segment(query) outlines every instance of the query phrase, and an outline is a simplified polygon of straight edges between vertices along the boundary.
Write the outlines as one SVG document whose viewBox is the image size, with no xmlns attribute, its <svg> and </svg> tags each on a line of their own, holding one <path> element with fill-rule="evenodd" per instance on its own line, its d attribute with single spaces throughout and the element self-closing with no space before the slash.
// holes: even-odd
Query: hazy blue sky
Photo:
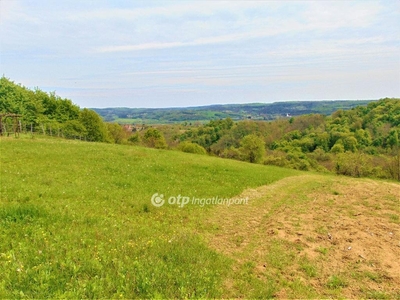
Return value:
<svg viewBox="0 0 400 300">
<path fill-rule="evenodd" d="M 0 19 L 1 53 L 0 72 L 15 82 L 31 88 L 36 86 L 47 91 L 54 91 L 62 97 L 68 98 L 82 107 L 109 107 L 114 106 L 147 107 L 191 106 L 224 103 L 272 102 L 282 100 L 361 99 L 374 99 L 400 96 L 400 1 L 185 1 L 170 1 L 34 0 L 0 0 Z"/>
</svg>

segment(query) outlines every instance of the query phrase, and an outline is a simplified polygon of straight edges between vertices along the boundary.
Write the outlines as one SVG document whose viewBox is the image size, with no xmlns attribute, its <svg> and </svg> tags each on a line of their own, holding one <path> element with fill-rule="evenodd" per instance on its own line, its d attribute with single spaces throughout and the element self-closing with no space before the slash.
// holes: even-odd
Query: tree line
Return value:
<svg viewBox="0 0 400 300">
<path fill-rule="evenodd" d="M 213 120 L 217 120 L 227 118 L 237 121 L 246 119 L 257 120 L 274 120 L 287 115 L 295 116 L 313 113 L 328 115 L 339 109 L 347 110 L 357 106 L 364 105 L 377 100 L 336 100 L 332 101 L 292 101 L 268 103 L 233 104 L 213 105 L 194 107 L 168 108 L 131 108 L 121 107 L 99 108 L 93 108 L 105 121 L 112 122 L 119 122 L 125 124 L 139 122 L 149 124 L 177 124 L 185 122 L 193 123 L 198 122 L 204 123 Z"/>
<path fill-rule="evenodd" d="M 77 138 L 88 141 L 136 145 L 162 149 L 174 149 L 186 152 L 211 155 L 219 157 L 304 170 L 312 170 L 361 177 L 367 176 L 400 180 L 400 99 L 386 98 L 347 110 L 340 109 L 328 116 L 321 114 L 311 114 L 268 121 L 247 120 L 234 122 L 231 118 L 212 120 L 205 124 L 184 122 L 179 124 L 148 126 L 144 124 L 130 126 L 104 122 L 102 118 L 94 111 L 86 108 L 82 109 L 70 100 L 61 98 L 54 93 L 46 93 L 37 88 L 32 91 L 11 81 L 3 76 L 0 80 L 0 113 L 13 113 L 21 115 L 20 126 L 23 131 L 31 131 L 68 138 Z M 2 123 L 5 127 L 12 124 Z"/>
<path fill-rule="evenodd" d="M 117 124 L 106 124 L 98 114 L 92 110 L 86 108 L 82 109 L 70 100 L 59 97 L 54 92 L 48 93 L 36 88 L 32 90 L 15 83 L 3 76 L 0 80 L 0 113 L 12 113 L 22 115 L 19 119 L 19 131 L 38 132 L 44 134 L 58 135 L 67 138 L 79 138 L 83 140 L 101 142 L 112 142 L 112 137 L 111 132 Z M 4 128 L 3 132 L 10 131 L 11 125 L 11 120 L 7 120 L 2 124 Z"/>
</svg>

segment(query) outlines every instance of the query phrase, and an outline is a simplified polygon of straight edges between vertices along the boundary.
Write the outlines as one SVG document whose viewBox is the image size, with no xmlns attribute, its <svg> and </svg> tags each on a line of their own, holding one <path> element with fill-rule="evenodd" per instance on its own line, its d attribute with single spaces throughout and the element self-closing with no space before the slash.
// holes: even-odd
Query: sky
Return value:
<svg viewBox="0 0 400 300">
<path fill-rule="evenodd" d="M 215 104 L 269 102 L 293 100 L 338 100 L 377 99 L 387 97 L 400 97 L 400 0 L 372 1 L 188 1 L 176 1 L 64 0 L 0 0 L 0 74 L 29 88 L 37 87 L 48 92 L 56 92 L 61 98 L 67 98 L 82 107 L 182 107 Z"/>
</svg>

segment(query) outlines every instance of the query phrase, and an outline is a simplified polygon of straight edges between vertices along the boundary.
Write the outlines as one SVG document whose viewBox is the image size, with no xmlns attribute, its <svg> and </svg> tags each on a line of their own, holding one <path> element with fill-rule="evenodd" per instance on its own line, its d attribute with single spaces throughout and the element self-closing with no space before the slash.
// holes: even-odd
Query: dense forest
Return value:
<svg viewBox="0 0 400 300">
<path fill-rule="evenodd" d="M 174 149 L 186 152 L 212 155 L 232 159 L 304 170 L 328 172 L 358 177 L 370 177 L 400 180 L 400 99 L 386 98 L 347 110 L 341 109 L 337 110 L 330 115 L 320 114 L 310 114 L 288 117 L 270 121 L 250 119 L 235 121 L 231 118 L 222 118 L 204 123 L 191 123 L 189 119 L 178 124 L 156 125 L 140 124 L 135 126 L 104 122 L 99 114 L 89 109 L 82 109 L 70 100 L 61 98 L 54 93 L 46 93 L 37 88 L 32 91 L 3 77 L 0 80 L 0 115 L 2 132 L 8 134 L 16 130 L 34 135 L 40 134 L 91 141 L 143 146 L 164 149 Z M 11 113 L 20 115 L 16 129 L 13 119 L 4 116 Z M 326 104 L 313 103 L 314 107 L 322 107 Z"/>
<path fill-rule="evenodd" d="M 362 105 L 366 105 L 373 100 L 362 100 L 358 101 L 346 100 L 338 100 L 336 101 L 293 101 L 270 103 L 237 104 L 215 105 L 195 107 L 173 108 L 126 108 L 122 107 L 110 108 L 91 108 L 102 116 L 105 121 L 129 124 L 135 123 L 136 124 L 173 124 L 185 122 L 194 123 L 196 122 L 205 123 L 209 121 L 227 118 L 237 121 L 246 119 L 257 120 L 273 120 L 289 116 L 295 116 L 314 113 L 328 115 L 339 109 L 347 110 Z"/>
</svg>

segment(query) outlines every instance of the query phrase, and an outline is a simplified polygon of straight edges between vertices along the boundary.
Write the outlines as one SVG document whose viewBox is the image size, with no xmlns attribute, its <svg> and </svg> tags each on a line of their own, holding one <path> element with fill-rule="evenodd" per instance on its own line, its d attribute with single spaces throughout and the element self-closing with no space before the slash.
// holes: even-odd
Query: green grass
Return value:
<svg viewBox="0 0 400 300">
<path fill-rule="evenodd" d="M 399 224 L 400 223 L 400 219 L 399 215 L 395 214 L 390 214 L 389 217 L 391 222 Z"/>
<path fill-rule="evenodd" d="M 341 276 L 337 275 L 333 275 L 328 278 L 327 286 L 331 289 L 340 289 L 347 286 L 346 280 Z"/>
<path fill-rule="evenodd" d="M 300 264 L 301 268 L 301 269 L 308 277 L 313 278 L 317 276 L 317 269 L 315 265 L 306 260 L 305 260 Z"/>
<path fill-rule="evenodd" d="M 246 189 L 268 184 L 288 176 L 300 174 L 296 171 L 184 153 L 135 147 L 61 140 L 56 139 L 2 138 L 0 144 L 0 285 L 0 298 L 53 298 L 57 297 L 80 298 L 147 298 L 158 297 L 169 298 L 218 297 L 222 295 L 223 287 L 232 266 L 232 260 L 210 249 L 196 232 L 203 219 L 214 206 L 188 205 L 182 208 L 166 204 L 158 209 L 149 202 L 154 193 L 164 194 L 166 198 L 178 195 L 203 198 L 216 197 L 231 197 Z M 280 257 L 279 251 L 282 246 L 277 244 L 269 259 L 280 267 L 280 259 L 287 261 L 290 257 Z M 272 296 L 273 283 L 267 287 L 262 287 Z M 248 281 L 262 285 L 257 279 L 249 275 Z M 261 290 L 255 290 L 251 295 L 258 295 Z"/>
</svg>

